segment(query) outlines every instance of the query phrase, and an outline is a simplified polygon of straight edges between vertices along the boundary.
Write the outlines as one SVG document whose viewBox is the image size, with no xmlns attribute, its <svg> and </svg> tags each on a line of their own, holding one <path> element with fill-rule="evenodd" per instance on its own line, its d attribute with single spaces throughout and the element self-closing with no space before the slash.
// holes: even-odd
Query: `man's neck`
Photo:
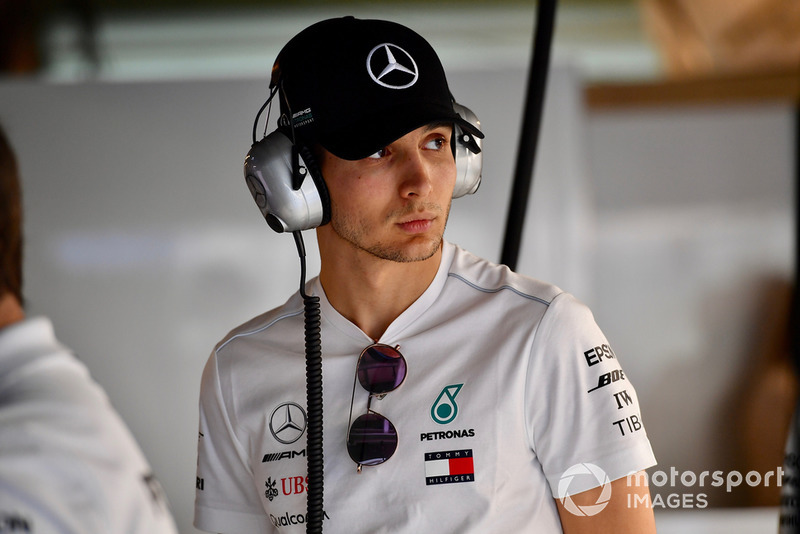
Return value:
<svg viewBox="0 0 800 534">
<path fill-rule="evenodd" d="M 320 280 L 330 303 L 339 313 L 352 322 L 376 342 L 394 320 L 425 292 L 435 277 L 438 271 L 442 256 L 442 246 L 434 255 L 426 260 L 410 262 L 397 262 L 376 258 L 363 251 L 341 255 L 335 258 L 323 256 L 320 274 Z"/>
<path fill-rule="evenodd" d="M 10 293 L 3 293 L 0 297 L 0 329 L 22 320 L 26 317 L 23 309 L 17 298 Z"/>
</svg>

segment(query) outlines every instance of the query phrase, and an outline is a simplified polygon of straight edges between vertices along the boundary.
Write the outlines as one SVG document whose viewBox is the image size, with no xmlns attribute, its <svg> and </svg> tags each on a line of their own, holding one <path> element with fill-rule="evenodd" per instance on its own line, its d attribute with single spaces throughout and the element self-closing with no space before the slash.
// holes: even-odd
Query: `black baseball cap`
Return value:
<svg viewBox="0 0 800 534">
<path fill-rule="evenodd" d="M 479 129 L 459 116 L 453 109 L 453 100 L 441 62 L 430 44 L 421 36 L 405 26 L 390 21 L 357 19 L 350 16 L 321 21 L 306 28 L 289 41 L 278 55 L 273 67 L 271 87 L 278 87 L 281 110 L 280 128 L 297 142 L 310 146 L 317 143 L 341 159 L 355 160 L 369 156 L 414 129 L 438 121 L 457 123 L 468 132 L 483 139 Z"/>
</svg>

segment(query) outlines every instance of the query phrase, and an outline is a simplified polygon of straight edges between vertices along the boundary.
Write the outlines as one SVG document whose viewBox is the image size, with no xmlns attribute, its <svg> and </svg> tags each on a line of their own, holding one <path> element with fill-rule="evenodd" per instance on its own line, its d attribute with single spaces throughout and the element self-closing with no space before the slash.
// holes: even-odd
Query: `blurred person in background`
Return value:
<svg viewBox="0 0 800 534">
<path fill-rule="evenodd" d="M 177 534 L 176 528 L 163 491 L 135 440 L 103 390 L 91 377 L 87 368 L 65 347 L 57 341 L 51 321 L 44 317 L 26 317 L 22 288 L 22 207 L 20 183 L 15 155 L 5 134 L 0 127 L 0 532 L 107 534 Z"/>
</svg>

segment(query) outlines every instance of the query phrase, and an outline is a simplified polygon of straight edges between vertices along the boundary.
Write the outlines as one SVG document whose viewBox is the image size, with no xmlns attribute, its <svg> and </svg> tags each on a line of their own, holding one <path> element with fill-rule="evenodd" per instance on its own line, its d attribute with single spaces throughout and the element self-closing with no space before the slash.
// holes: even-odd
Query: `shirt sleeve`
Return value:
<svg viewBox="0 0 800 534">
<path fill-rule="evenodd" d="M 201 530 L 223 534 L 244 532 L 261 533 L 273 532 L 273 528 L 260 503 L 247 453 L 235 434 L 232 418 L 225 403 L 219 372 L 217 355 L 213 354 L 207 363 L 202 376 L 199 407 L 199 423 L 194 525 Z"/>
<path fill-rule="evenodd" d="M 528 372 L 527 406 L 529 435 L 534 452 L 540 461 L 554 497 L 562 498 L 567 491 L 573 494 L 603 485 L 605 476 L 612 481 L 655 465 L 656 461 L 646 433 L 636 393 L 608 341 L 597 325 L 589 309 L 569 294 L 562 293 L 552 301 L 535 334 Z M 592 476 L 567 476 L 575 473 L 586 473 Z"/>
</svg>

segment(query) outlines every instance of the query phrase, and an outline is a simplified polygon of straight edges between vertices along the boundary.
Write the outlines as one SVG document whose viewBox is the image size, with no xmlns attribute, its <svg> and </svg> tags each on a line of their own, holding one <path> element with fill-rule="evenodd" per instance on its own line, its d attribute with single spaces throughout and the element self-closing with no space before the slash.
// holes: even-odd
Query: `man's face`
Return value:
<svg viewBox="0 0 800 534">
<path fill-rule="evenodd" d="M 341 159 L 324 150 L 319 164 L 331 196 L 331 224 L 320 228 L 319 240 L 331 238 L 329 243 L 351 247 L 381 259 L 400 262 L 422 261 L 431 257 L 439 250 L 449 211 L 456 174 L 456 166 L 450 147 L 451 125 L 432 125 L 419 128 L 405 135 L 368 158 L 352 161 Z"/>
</svg>

